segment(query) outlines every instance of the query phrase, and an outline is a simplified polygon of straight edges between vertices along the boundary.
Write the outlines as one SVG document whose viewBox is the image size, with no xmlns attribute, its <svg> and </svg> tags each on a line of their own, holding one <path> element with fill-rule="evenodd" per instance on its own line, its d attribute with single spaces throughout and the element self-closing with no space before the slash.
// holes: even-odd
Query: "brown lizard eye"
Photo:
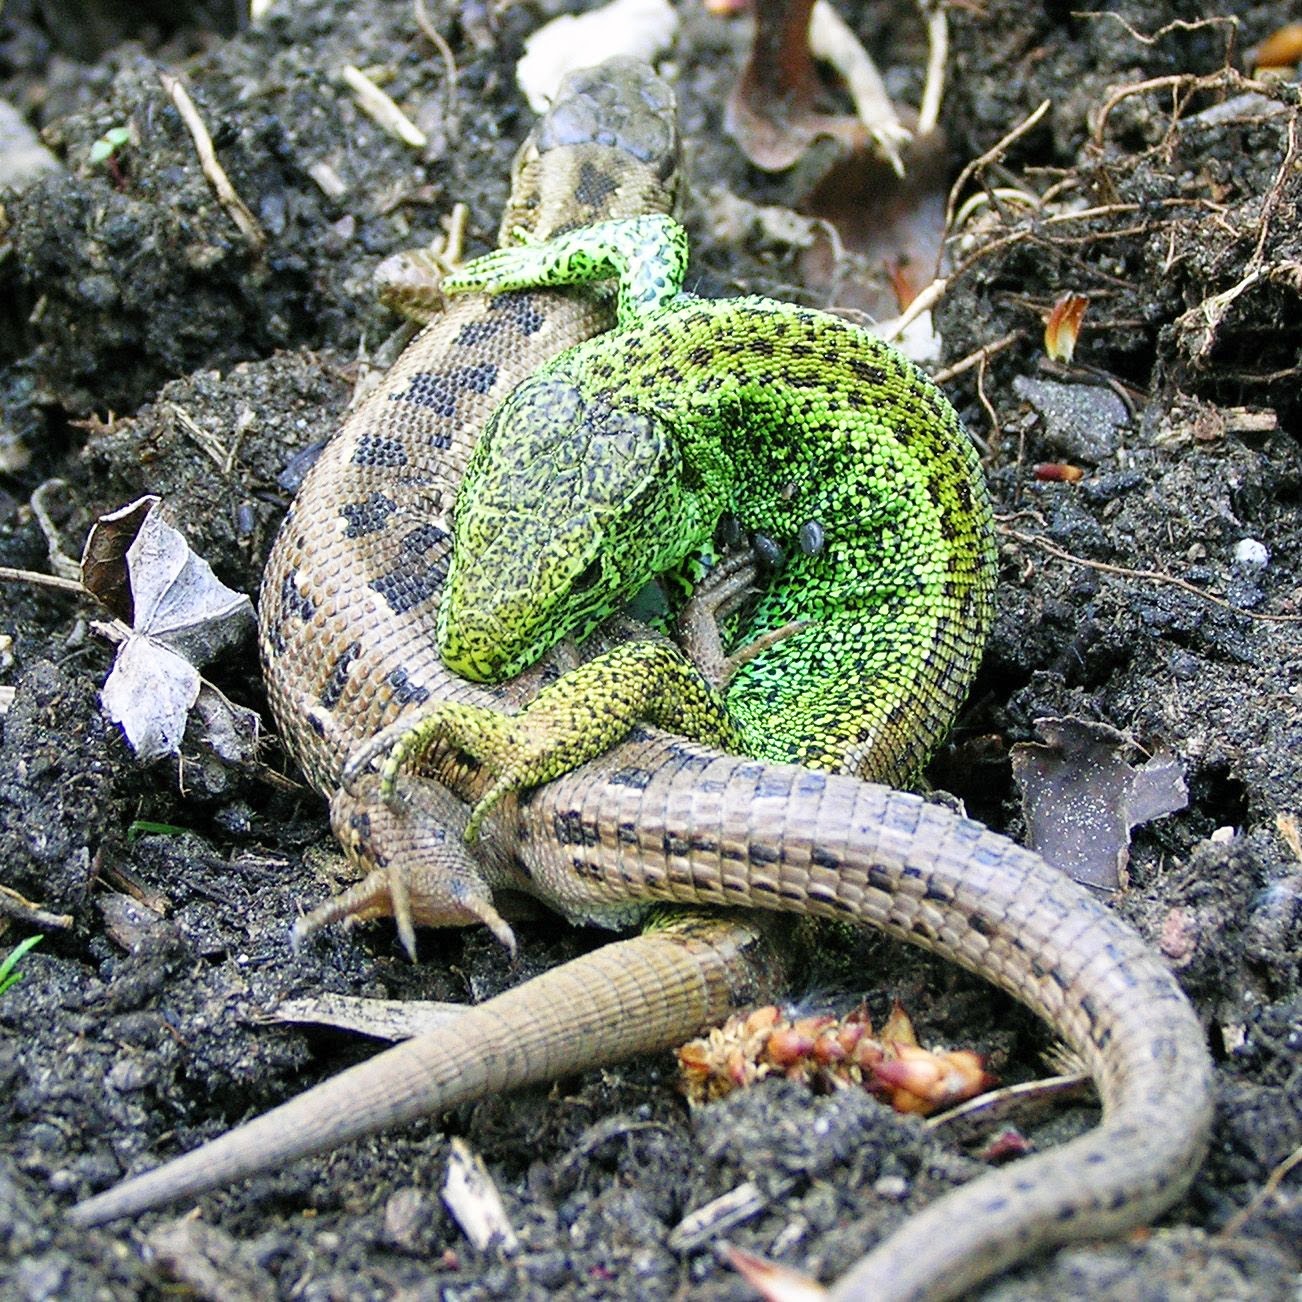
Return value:
<svg viewBox="0 0 1302 1302">
<path fill-rule="evenodd" d="M 600 560 L 594 560 L 574 579 L 572 586 L 573 590 L 579 592 L 586 591 L 595 586 L 602 574 Z"/>
</svg>

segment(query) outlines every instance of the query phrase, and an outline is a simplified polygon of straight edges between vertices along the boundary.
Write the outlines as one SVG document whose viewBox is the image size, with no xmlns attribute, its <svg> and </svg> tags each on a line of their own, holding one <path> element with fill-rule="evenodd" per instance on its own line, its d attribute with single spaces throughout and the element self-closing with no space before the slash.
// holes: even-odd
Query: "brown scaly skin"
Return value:
<svg viewBox="0 0 1302 1302">
<path fill-rule="evenodd" d="M 837 1297 L 940 1298 L 956 1295 L 1040 1247 L 1119 1231 L 1157 1216 L 1190 1183 L 1205 1150 L 1211 1110 L 1210 1066 L 1199 1025 L 1169 972 L 1121 921 L 1040 859 L 990 831 L 910 796 L 848 778 L 724 755 L 645 730 L 607 755 L 501 809 L 488 821 L 475 859 L 460 844 L 466 808 L 431 782 L 403 777 L 399 806 L 379 805 L 369 777 L 335 800 L 335 822 L 355 854 L 381 866 L 348 902 L 356 914 L 384 912 L 406 895 L 415 921 L 497 920 L 492 891 L 524 890 L 575 918 L 630 918 L 655 901 L 755 907 L 860 920 L 927 947 L 1000 984 L 1042 1016 L 1087 1061 L 1104 1102 L 1104 1123 L 1090 1135 L 977 1180 L 927 1207 L 865 1258 L 833 1291 Z M 678 935 L 653 931 L 556 970 L 465 1013 L 452 1026 L 383 1053 L 205 1147 L 78 1206 L 71 1216 L 88 1226 L 177 1199 L 464 1100 L 681 1039 L 747 985 L 753 997 L 764 972 L 763 937 L 753 915 Z M 438 585 L 445 540 L 423 553 L 405 540 L 420 524 L 397 509 L 343 512 L 381 491 L 388 501 L 430 505 L 442 521 L 474 431 L 457 434 L 438 473 L 406 476 L 374 438 L 378 422 L 411 455 L 416 437 L 384 404 L 434 367 L 433 338 L 458 361 L 426 395 L 454 393 L 457 421 L 478 401 L 453 341 L 465 337 L 465 317 L 414 343 L 379 392 L 344 426 L 336 453 L 301 497 L 270 568 L 263 631 L 272 641 L 268 672 L 280 724 L 312 780 L 328 792 L 348 749 L 400 713 L 440 671 L 429 647 L 412 645 L 418 619 L 381 620 L 370 578 Z M 486 779 L 442 755 L 437 771 L 467 797 L 481 795 Z M 592 308 L 531 295 L 548 328 L 571 310 L 590 323 Z M 368 437 L 377 479 L 340 490 Z M 471 321 L 524 320 L 516 298 L 505 308 L 479 306 Z M 531 687 L 516 683 L 499 702 L 516 703 Z M 313 628 L 294 643 L 296 608 Z M 461 699 L 486 700 L 487 692 L 463 686 Z M 343 569 L 370 559 L 360 582 Z M 460 906 L 449 906 L 450 882 L 464 892 Z M 387 872 L 385 862 L 413 865 L 406 875 Z"/>
</svg>

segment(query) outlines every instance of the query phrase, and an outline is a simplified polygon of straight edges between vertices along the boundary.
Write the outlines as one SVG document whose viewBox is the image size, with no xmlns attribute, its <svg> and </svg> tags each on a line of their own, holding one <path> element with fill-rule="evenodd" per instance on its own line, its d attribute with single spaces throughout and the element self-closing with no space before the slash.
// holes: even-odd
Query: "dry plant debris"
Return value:
<svg viewBox="0 0 1302 1302">
<path fill-rule="evenodd" d="M 147 496 L 99 519 L 88 536 L 81 566 L 84 586 L 117 618 L 101 630 L 120 644 L 113 666 L 100 692 L 108 716 L 122 727 L 129 745 L 143 763 L 178 753 L 191 709 L 197 709 L 204 723 L 206 740 L 230 763 L 252 758 L 258 730 L 258 715 L 232 703 L 201 677 L 198 668 L 248 636 L 254 625 L 253 603 L 218 580 L 207 563 L 190 549 L 183 535 L 163 518 L 158 497 Z"/>
<path fill-rule="evenodd" d="M 1133 746 L 1123 734 L 1104 724 L 1073 718 L 1036 720 L 1036 728 L 1044 743 L 1019 743 L 1010 752 L 1015 777 L 1020 786 L 1030 845 L 1046 859 L 1083 884 L 1110 892 L 1124 885 L 1131 828 L 1185 807 L 1188 797 L 1181 766 L 1172 755 L 1154 755 L 1137 768 L 1123 757 Z"/>
<path fill-rule="evenodd" d="M 867 1010 L 861 1007 L 840 1018 L 828 1015 L 788 1018 L 774 1005 L 730 1017 L 724 1025 L 678 1049 L 682 1087 L 691 1103 L 712 1101 L 775 1074 L 823 1089 L 860 1087 L 889 1103 L 897 1111 L 924 1115 L 972 1097 L 994 1083 L 977 1054 L 964 1050 L 928 1050 L 919 1045 L 908 1015 L 897 1003 L 876 1036 Z"/>
</svg>

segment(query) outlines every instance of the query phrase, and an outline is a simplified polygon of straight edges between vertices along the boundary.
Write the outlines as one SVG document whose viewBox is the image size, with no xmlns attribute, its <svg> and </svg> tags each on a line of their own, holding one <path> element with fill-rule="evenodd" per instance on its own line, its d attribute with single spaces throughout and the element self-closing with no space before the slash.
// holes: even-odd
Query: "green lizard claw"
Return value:
<svg viewBox="0 0 1302 1302">
<path fill-rule="evenodd" d="M 484 818 L 510 793 L 528 785 L 536 785 L 568 769 L 561 761 L 549 760 L 545 738 L 529 736 L 518 716 L 508 716 L 483 707 L 446 703 L 411 725 L 394 743 L 380 767 L 379 795 L 388 804 L 394 800 L 398 776 L 407 768 L 417 769 L 439 743 L 445 743 L 471 757 L 495 777 L 487 792 L 473 805 L 463 836 L 468 845 L 477 842 Z"/>
</svg>

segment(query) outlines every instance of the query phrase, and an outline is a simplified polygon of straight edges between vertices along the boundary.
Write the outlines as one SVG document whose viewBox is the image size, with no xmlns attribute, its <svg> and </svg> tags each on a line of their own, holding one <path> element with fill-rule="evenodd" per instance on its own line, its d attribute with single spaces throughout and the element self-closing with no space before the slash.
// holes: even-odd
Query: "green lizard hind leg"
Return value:
<svg viewBox="0 0 1302 1302">
<path fill-rule="evenodd" d="M 576 229 L 540 243 L 499 250 L 470 261 L 442 281 L 443 293 L 486 292 L 494 293 L 545 286 L 577 285 L 612 279 L 618 280 L 617 316 L 620 327 L 632 325 L 643 316 L 677 298 L 685 276 L 688 254 L 686 231 L 675 219 L 658 213 L 651 216 L 611 220 Z"/>
<path fill-rule="evenodd" d="M 344 777 L 347 782 L 382 752 L 381 795 L 392 800 L 398 774 L 405 769 L 417 769 L 439 744 L 448 745 L 476 760 L 490 776 L 490 785 L 473 808 L 464 835 L 469 844 L 477 839 L 483 820 L 508 794 L 552 780 L 605 752 L 642 721 L 709 743 L 735 749 L 738 740 L 721 698 L 673 645 L 657 639 L 625 643 L 570 671 L 548 686 L 519 714 L 507 715 L 485 708 L 449 702 L 396 731 L 387 730 L 350 758 Z"/>
</svg>

